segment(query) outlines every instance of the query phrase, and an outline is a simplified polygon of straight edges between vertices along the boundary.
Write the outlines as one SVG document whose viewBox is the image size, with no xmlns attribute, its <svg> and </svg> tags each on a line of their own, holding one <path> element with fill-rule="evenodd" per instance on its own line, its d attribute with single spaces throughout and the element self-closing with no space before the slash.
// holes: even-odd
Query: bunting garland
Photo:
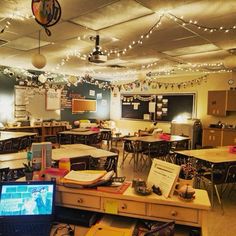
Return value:
<svg viewBox="0 0 236 236">
<path fill-rule="evenodd" d="M 140 88 L 141 91 L 147 91 L 150 89 L 160 89 L 162 88 L 167 89 L 171 88 L 172 89 L 176 88 L 180 89 L 182 88 L 184 89 L 190 87 L 197 86 L 202 84 L 202 82 L 207 82 L 207 78 L 209 74 L 208 74 L 197 78 L 177 83 L 178 82 L 162 82 L 155 79 L 148 79 L 141 81 L 137 80 L 128 84 L 118 85 L 113 86 L 116 87 L 120 90 L 119 91 L 123 90 L 127 91 L 131 91 L 136 88 Z"/>
</svg>

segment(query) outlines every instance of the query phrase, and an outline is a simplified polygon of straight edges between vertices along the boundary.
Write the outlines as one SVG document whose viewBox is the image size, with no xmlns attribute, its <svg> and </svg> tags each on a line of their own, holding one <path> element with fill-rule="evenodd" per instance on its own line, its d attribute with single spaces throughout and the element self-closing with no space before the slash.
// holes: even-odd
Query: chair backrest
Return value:
<svg viewBox="0 0 236 236">
<path fill-rule="evenodd" d="M 3 146 L 2 153 L 5 153 L 12 152 L 12 140 L 7 140 L 3 142 Z"/>
<path fill-rule="evenodd" d="M 50 142 L 56 144 L 54 143 L 58 143 L 57 135 L 49 135 L 51 136 L 46 136 L 45 139 L 46 142 Z"/>
<path fill-rule="evenodd" d="M 111 131 L 109 130 L 107 131 L 102 131 L 101 134 L 101 139 L 103 140 L 107 140 L 107 141 L 111 140 L 112 136 Z"/>
<path fill-rule="evenodd" d="M 7 181 L 8 180 L 7 175 L 8 177 L 8 173 L 10 169 L 11 168 L 1 168 L 0 171 L 0 182 Z"/>
<path fill-rule="evenodd" d="M 71 158 L 70 160 L 71 170 L 89 170 L 90 168 L 91 157 L 89 156 L 83 156 L 85 157 Z"/>
<path fill-rule="evenodd" d="M 30 138 L 26 137 L 24 137 L 20 139 L 19 148 L 19 150 L 23 150 L 30 146 Z"/>
<path fill-rule="evenodd" d="M 135 151 L 135 149 L 133 145 L 132 141 L 128 140 L 124 140 L 124 145 L 123 149 L 125 152 L 134 153 Z"/>
<path fill-rule="evenodd" d="M 226 175 L 225 182 L 228 183 L 236 183 L 236 165 L 234 164 L 235 165 L 230 165 L 228 168 Z"/>
<path fill-rule="evenodd" d="M 115 173 L 117 173 L 117 172 L 118 156 L 110 156 L 112 157 L 107 157 L 104 165 L 104 169 L 108 172 L 112 170 L 114 170 Z"/>
<path fill-rule="evenodd" d="M 149 147 L 145 147 L 145 152 L 151 157 L 162 157 L 167 155 L 170 151 L 170 143 L 165 141 L 163 141 L 159 142 L 161 141 L 157 142 L 151 143 L 147 146 Z"/>
</svg>

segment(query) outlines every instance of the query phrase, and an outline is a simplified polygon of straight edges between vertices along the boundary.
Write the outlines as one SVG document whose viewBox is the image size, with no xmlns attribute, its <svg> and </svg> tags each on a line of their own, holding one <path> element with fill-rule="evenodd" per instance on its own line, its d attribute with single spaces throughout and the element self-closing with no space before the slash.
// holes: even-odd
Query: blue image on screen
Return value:
<svg viewBox="0 0 236 236">
<path fill-rule="evenodd" d="M 3 186 L 2 189 L 0 203 L 0 216 L 28 215 L 48 215 L 52 214 L 53 196 L 53 185 L 13 185 L 9 186 Z"/>
</svg>

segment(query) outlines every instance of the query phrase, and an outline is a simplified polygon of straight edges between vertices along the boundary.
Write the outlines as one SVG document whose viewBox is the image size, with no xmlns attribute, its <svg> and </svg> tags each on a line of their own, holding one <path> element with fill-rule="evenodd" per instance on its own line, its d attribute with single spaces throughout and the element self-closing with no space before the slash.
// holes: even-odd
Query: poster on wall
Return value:
<svg viewBox="0 0 236 236">
<path fill-rule="evenodd" d="M 57 110 L 61 108 L 61 90 L 50 89 L 46 91 L 46 110 Z"/>
<path fill-rule="evenodd" d="M 19 87 L 15 86 L 15 104 L 16 106 L 20 105 L 18 106 L 22 105 L 26 105 L 26 88 L 24 87 Z"/>
</svg>

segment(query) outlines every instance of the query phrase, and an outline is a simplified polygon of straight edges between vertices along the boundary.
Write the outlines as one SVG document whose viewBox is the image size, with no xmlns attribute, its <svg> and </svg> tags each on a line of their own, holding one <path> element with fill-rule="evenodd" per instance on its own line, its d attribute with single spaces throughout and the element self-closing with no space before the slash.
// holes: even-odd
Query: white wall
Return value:
<svg viewBox="0 0 236 236">
<path fill-rule="evenodd" d="M 126 134 L 135 132 L 140 129 L 150 128 L 150 122 L 146 121 L 139 121 L 123 119 L 121 117 L 121 109 L 120 94 L 133 94 L 154 94 L 177 93 L 196 93 L 196 117 L 194 118 L 199 118 L 204 126 L 207 126 L 211 123 L 217 123 L 219 120 L 224 123 L 236 125 L 236 112 L 232 112 L 226 117 L 216 117 L 207 115 L 207 98 L 209 90 L 228 90 L 230 87 L 228 84 L 228 80 L 233 78 L 234 74 L 232 73 L 216 73 L 208 75 L 206 82 L 203 81 L 199 84 L 195 84 L 192 86 L 181 87 L 180 90 L 176 85 L 172 89 L 170 85 L 167 89 L 163 88 L 152 89 L 150 86 L 147 91 L 143 91 L 142 92 L 140 88 L 136 88 L 129 91 L 122 90 L 119 92 L 116 88 L 115 92 L 113 91 L 111 98 L 111 112 L 110 119 L 116 121 L 116 124 L 121 131 Z M 158 82 L 167 83 L 179 83 L 197 79 L 201 76 L 193 75 L 195 76 L 177 77 L 173 77 L 157 79 Z M 159 122 L 159 127 L 163 129 L 164 132 L 170 132 L 170 122 Z M 232 87 L 236 87 L 236 78 L 234 84 L 230 86 Z M 113 95 L 116 94 L 116 96 Z"/>
</svg>

